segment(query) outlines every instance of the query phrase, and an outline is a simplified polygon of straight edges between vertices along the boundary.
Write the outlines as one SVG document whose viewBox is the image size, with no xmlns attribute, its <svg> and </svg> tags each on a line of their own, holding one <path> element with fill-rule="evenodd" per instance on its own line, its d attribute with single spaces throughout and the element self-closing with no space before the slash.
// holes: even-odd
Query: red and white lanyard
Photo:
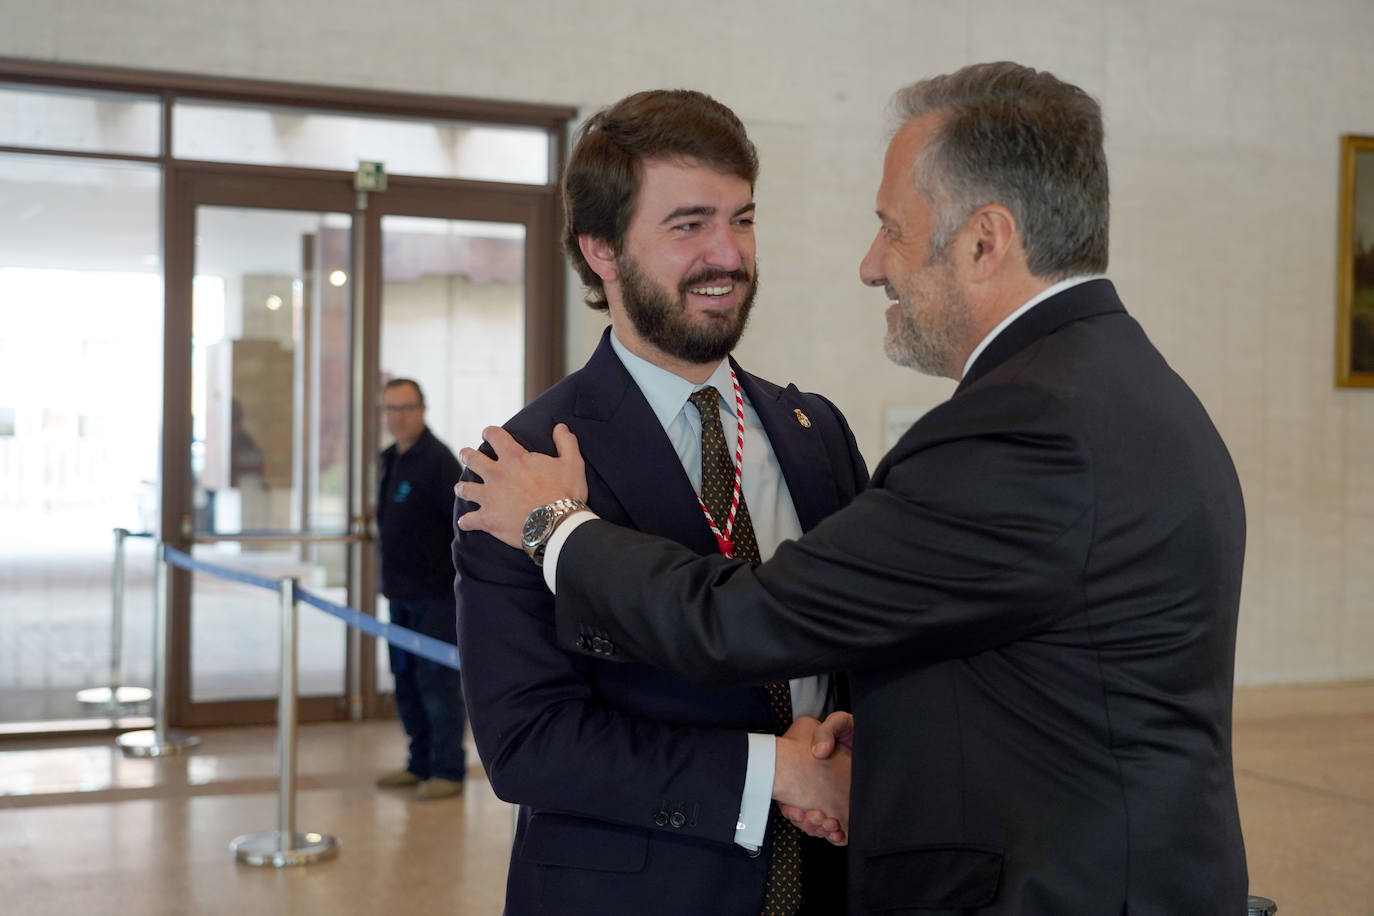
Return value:
<svg viewBox="0 0 1374 916">
<path fill-rule="evenodd" d="M 735 472 L 732 497 L 724 533 L 717 526 L 699 493 L 698 500 L 709 527 L 717 542 L 720 553 L 728 558 L 733 556 L 734 544 L 731 538 L 738 508 L 741 500 L 742 484 L 742 459 L 744 440 L 744 409 L 742 393 L 732 367 L 730 373 L 735 395 L 737 430 L 737 443 L 734 458 Z"/>
</svg>

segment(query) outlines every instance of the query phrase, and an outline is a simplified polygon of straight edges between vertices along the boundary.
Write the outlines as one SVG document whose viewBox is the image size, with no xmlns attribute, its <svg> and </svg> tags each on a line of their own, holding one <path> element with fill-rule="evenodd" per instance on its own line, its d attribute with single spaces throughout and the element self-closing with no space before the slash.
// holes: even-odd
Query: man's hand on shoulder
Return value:
<svg viewBox="0 0 1374 916">
<path fill-rule="evenodd" d="M 502 427 L 489 427 L 483 430 L 483 438 L 497 455 L 494 459 L 476 449 L 464 448 L 458 453 L 464 465 L 481 479 L 461 481 L 453 488 L 458 498 L 477 504 L 480 508 L 460 515 L 456 524 L 462 531 L 484 531 L 511 547 L 520 548 L 522 527 L 531 510 L 563 498 L 586 500 L 588 491 L 584 464 L 575 435 L 561 422 L 552 430 L 557 457 L 526 450 Z"/>
</svg>

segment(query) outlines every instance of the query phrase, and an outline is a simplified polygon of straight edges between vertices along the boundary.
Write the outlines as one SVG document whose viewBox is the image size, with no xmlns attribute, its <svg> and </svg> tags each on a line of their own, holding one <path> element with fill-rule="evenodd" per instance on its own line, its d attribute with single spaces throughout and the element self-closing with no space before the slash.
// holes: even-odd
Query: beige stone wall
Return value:
<svg viewBox="0 0 1374 916">
<path fill-rule="evenodd" d="M 758 0 L 704 0 L 675 6 L 613 0 L 552 3 L 547 0 L 412 0 L 398 5 L 369 0 L 123 0 L 0 0 L 0 55 L 570 104 L 587 112 L 628 92 L 652 86 L 689 86 L 709 91 L 739 111 L 760 148 L 763 169 L 757 193 L 763 287 L 756 318 L 740 354 L 754 370 L 829 394 L 848 412 L 869 461 L 880 458 L 885 411 L 934 403 L 949 395 L 950 385 L 885 365 L 879 355 L 883 301 L 857 282 L 857 264 L 876 226 L 871 212 L 885 130 L 882 114 L 891 91 L 907 82 L 978 60 L 1013 58 L 1052 70 L 1098 95 L 1106 111 L 1114 194 L 1112 272 L 1127 304 L 1180 373 L 1192 382 L 1232 447 L 1246 489 L 1251 531 L 1237 677 L 1249 683 L 1374 676 L 1374 570 L 1367 533 L 1374 524 L 1374 392 L 1333 388 L 1337 155 L 1341 132 L 1374 134 L 1374 6 L 1366 0 L 1043 0 Z M 583 308 L 570 278 L 568 363 L 579 365 L 599 333 L 602 319 Z"/>
</svg>

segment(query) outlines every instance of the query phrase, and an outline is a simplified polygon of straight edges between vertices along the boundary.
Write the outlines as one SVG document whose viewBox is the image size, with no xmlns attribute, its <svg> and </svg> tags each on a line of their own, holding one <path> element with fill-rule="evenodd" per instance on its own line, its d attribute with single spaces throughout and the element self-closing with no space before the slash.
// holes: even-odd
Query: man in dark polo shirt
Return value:
<svg viewBox="0 0 1374 916">
<path fill-rule="evenodd" d="M 453 487 L 462 471 L 451 450 L 426 427 L 424 397 L 417 382 L 399 377 L 386 383 L 383 396 L 386 427 L 396 441 L 382 453 L 377 514 L 382 593 L 388 598 L 392 623 L 456 645 L 456 611 L 453 587 L 454 570 L 450 554 Z M 382 775 L 376 783 L 384 787 L 416 787 L 416 798 L 426 800 L 461 795 L 465 771 L 464 733 L 466 717 L 459 672 L 392 646 L 389 651 L 398 714 L 410 741 L 407 767 Z"/>
</svg>

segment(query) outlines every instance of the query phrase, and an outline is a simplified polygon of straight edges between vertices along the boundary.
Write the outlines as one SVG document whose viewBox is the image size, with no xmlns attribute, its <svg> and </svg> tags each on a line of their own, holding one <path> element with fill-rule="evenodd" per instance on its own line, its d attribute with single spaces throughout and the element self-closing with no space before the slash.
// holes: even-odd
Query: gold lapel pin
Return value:
<svg viewBox="0 0 1374 916">
<path fill-rule="evenodd" d="M 798 422 L 802 427 L 807 429 L 811 428 L 812 424 L 810 420 L 804 412 L 799 407 L 793 410 Z"/>
</svg>

